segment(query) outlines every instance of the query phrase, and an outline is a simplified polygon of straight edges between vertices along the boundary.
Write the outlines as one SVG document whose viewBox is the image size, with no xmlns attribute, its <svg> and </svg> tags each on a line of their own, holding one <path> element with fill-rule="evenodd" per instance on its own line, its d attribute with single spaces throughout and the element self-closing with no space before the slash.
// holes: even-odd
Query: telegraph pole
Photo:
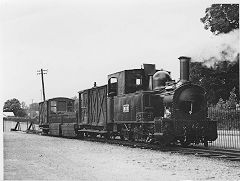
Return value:
<svg viewBox="0 0 240 181">
<path fill-rule="evenodd" d="M 43 95 L 43 101 L 47 100 L 45 98 L 45 94 L 44 81 L 43 74 L 47 74 L 47 70 L 44 70 L 42 69 L 37 71 L 37 75 L 40 75 L 41 74 L 42 85 Z"/>
</svg>

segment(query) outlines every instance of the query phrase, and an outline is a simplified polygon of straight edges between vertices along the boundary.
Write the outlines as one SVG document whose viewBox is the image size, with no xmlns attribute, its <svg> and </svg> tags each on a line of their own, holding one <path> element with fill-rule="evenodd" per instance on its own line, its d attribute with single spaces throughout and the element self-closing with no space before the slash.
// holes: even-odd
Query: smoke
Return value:
<svg viewBox="0 0 240 181">
<path fill-rule="evenodd" d="M 226 34 L 220 34 L 216 36 L 213 35 L 213 36 L 206 40 L 204 40 L 204 43 L 200 44 L 191 56 L 192 57 L 192 61 L 199 62 L 203 62 L 203 64 L 209 67 L 213 67 L 216 62 L 221 61 L 228 61 L 232 62 L 237 60 L 239 56 L 239 29 L 238 29 Z"/>
</svg>

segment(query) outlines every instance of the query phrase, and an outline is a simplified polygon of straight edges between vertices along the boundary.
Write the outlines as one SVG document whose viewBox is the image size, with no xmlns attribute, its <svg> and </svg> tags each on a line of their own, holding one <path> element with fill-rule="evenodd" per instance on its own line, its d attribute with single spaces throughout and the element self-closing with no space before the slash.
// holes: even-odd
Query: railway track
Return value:
<svg viewBox="0 0 240 181">
<path fill-rule="evenodd" d="M 109 144 L 120 145 L 135 148 L 147 149 L 154 150 L 158 150 L 163 152 L 167 152 L 180 154 L 187 155 L 194 155 L 200 157 L 207 157 L 217 159 L 223 159 L 231 161 L 240 161 L 240 151 L 238 150 L 222 149 L 212 148 L 208 148 L 196 146 L 192 146 L 184 147 L 177 145 L 163 146 L 155 144 L 146 143 L 140 142 L 129 141 L 117 139 L 106 139 L 101 137 L 95 138 L 89 137 L 85 137 L 83 138 L 76 138 L 78 139 L 86 141 L 97 142 Z M 34 134 L 40 134 L 38 133 L 40 132 L 36 133 Z M 48 136 L 50 135 L 46 135 L 44 136 Z"/>
<path fill-rule="evenodd" d="M 240 151 L 238 150 L 226 150 L 214 148 L 207 148 L 196 146 L 182 147 L 178 145 L 164 146 L 146 143 L 132 142 L 120 140 L 116 139 L 117 140 L 107 140 L 103 138 L 96 139 L 92 138 L 84 138 L 83 140 L 96 142 L 100 142 L 104 143 L 121 145 L 136 148 L 146 149 L 157 150 L 161 151 L 166 152 L 176 153 L 186 155 L 193 155 L 201 157 L 206 157 L 218 159 L 223 159 L 231 161 L 240 161 Z"/>
<path fill-rule="evenodd" d="M 224 159 L 232 161 L 240 161 L 240 151 L 235 150 L 231 150 L 215 149 L 207 148 L 209 149 L 201 148 L 196 148 L 192 147 L 194 148 L 182 148 L 180 149 L 180 153 L 185 154 L 194 154 L 196 156 L 204 157 L 217 158 Z"/>
</svg>

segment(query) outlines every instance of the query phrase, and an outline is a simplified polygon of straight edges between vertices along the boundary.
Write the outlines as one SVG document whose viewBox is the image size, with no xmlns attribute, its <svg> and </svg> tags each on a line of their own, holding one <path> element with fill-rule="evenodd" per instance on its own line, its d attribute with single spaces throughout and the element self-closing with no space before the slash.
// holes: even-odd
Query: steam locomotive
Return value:
<svg viewBox="0 0 240 181">
<path fill-rule="evenodd" d="M 72 137 L 78 136 L 79 137 L 89 136 L 93 137 L 100 136 L 110 139 L 116 138 L 130 141 L 149 142 L 159 143 L 164 145 L 177 142 L 185 146 L 192 143 L 197 144 L 202 143 L 207 147 L 209 142 L 217 139 L 217 126 L 216 122 L 209 119 L 207 113 L 207 104 L 205 96 L 205 91 L 202 87 L 192 84 L 189 80 L 189 71 L 190 57 L 179 57 L 180 63 L 180 81 L 176 82 L 171 79 L 170 72 L 156 69 L 154 64 L 144 64 L 143 68 L 127 70 L 122 71 L 108 75 L 108 84 L 101 86 L 97 86 L 78 92 L 79 96 L 79 102 L 78 111 L 74 113 L 74 100 L 62 97 L 55 98 L 39 103 L 39 115 L 40 127 L 43 133 L 57 136 Z"/>
</svg>

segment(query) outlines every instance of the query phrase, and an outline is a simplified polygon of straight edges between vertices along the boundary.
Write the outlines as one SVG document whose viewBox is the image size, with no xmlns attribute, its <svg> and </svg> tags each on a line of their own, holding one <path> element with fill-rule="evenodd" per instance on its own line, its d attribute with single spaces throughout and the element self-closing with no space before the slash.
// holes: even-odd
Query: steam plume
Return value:
<svg viewBox="0 0 240 181">
<path fill-rule="evenodd" d="M 211 38 L 200 45 L 191 57 L 192 57 L 192 61 L 202 62 L 209 67 L 213 66 L 215 62 L 220 61 L 232 61 L 230 62 L 237 61 L 237 60 L 239 56 L 239 29 L 238 29 L 226 34 L 219 34 L 221 35 L 211 37 Z"/>
</svg>

